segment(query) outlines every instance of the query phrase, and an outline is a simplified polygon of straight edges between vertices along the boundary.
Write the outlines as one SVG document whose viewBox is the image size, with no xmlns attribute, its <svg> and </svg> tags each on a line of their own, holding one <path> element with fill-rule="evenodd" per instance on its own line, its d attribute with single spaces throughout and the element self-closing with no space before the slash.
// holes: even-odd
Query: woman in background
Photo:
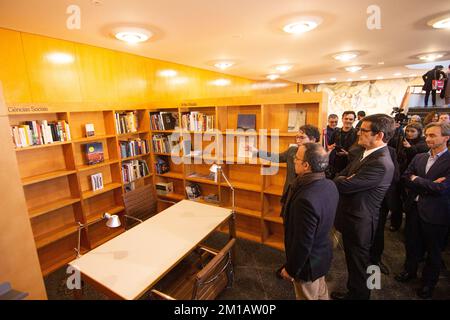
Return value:
<svg viewBox="0 0 450 320">
<path fill-rule="evenodd" d="M 429 114 L 428 112 L 423 121 L 423 126 L 425 126 L 429 124 L 430 123 L 434 122 L 438 122 L 439 120 L 439 114 L 437 112 L 433 111 L 429 112 Z"/>
</svg>

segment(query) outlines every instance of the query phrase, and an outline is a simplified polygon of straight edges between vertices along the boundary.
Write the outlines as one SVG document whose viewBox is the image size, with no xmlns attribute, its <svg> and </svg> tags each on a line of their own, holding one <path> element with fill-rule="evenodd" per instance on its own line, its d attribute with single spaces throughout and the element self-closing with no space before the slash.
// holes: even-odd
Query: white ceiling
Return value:
<svg viewBox="0 0 450 320">
<path fill-rule="evenodd" d="M 95 6 L 91 0 L 0 0 L 0 27 L 44 35 L 133 53 L 149 57 L 217 71 L 212 65 L 213 61 L 224 59 L 237 61 L 236 65 L 224 73 L 256 79 L 262 79 L 273 70 L 274 65 L 285 63 L 295 64 L 294 68 L 281 77 L 288 80 L 304 83 L 314 83 L 334 77 L 340 82 L 348 79 L 359 80 L 362 75 L 366 75 L 371 79 L 380 76 L 392 78 L 394 73 L 400 72 L 404 75 L 415 73 L 420 75 L 421 71 L 407 69 L 404 65 L 418 63 L 419 59 L 412 57 L 419 54 L 440 51 L 450 51 L 450 30 L 435 30 L 427 26 L 427 21 L 443 14 L 450 13 L 450 0 L 255 0 L 97 0 L 103 3 Z M 136 46 L 130 46 L 111 37 L 112 28 L 119 25 L 144 26 L 156 34 L 150 41 Z M 299 15 L 315 15 L 323 18 L 323 23 L 316 29 L 299 37 L 285 34 L 281 29 L 288 20 Z M 66 26 L 66 9 L 72 3 L 81 7 L 81 30 L 68 30 Z M 373 4 L 380 5 L 382 29 L 370 31 L 366 26 L 367 7 Z M 337 62 L 330 56 L 336 52 L 357 50 L 365 53 L 350 63 Z M 340 70 L 345 66 L 354 64 L 368 65 L 367 69 L 353 74 Z M 382 61 L 386 64 L 378 65 Z"/>
</svg>

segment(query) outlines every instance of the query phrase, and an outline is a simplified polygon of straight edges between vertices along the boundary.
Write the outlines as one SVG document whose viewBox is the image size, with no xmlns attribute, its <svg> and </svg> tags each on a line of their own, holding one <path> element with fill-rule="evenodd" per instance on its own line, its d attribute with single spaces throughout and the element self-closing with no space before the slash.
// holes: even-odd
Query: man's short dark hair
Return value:
<svg viewBox="0 0 450 320">
<path fill-rule="evenodd" d="M 311 166 L 311 171 L 315 173 L 318 172 L 324 172 L 327 168 L 329 164 L 329 155 L 321 145 L 316 143 L 306 143 L 301 146 L 305 147 L 304 157 L 303 161 L 307 162 Z"/>
<path fill-rule="evenodd" d="M 385 114 L 375 114 L 366 117 L 361 120 L 364 122 L 370 122 L 371 124 L 371 131 L 375 134 L 382 132 L 384 134 L 383 138 L 383 142 L 387 143 L 393 136 L 395 131 L 395 122 L 393 118 Z"/>
<path fill-rule="evenodd" d="M 338 115 L 334 114 L 330 114 L 328 117 L 328 119 L 337 118 L 338 118 Z"/>
<path fill-rule="evenodd" d="M 442 136 L 450 136 L 450 124 L 446 123 L 438 122 L 432 122 L 425 127 L 424 132 L 426 133 L 427 130 L 432 127 L 438 127 L 442 130 L 441 131 Z"/>
<path fill-rule="evenodd" d="M 356 119 L 356 117 L 357 117 L 355 112 L 353 111 L 344 111 L 343 115 L 342 113 L 342 117 L 343 119 L 346 115 L 351 114 L 355 117 L 353 118 Z"/>
<path fill-rule="evenodd" d="M 358 111 L 357 116 L 365 117 L 366 115 L 365 111 Z"/>
<path fill-rule="evenodd" d="M 307 124 L 300 127 L 299 130 L 303 132 L 307 135 L 310 140 L 315 139 L 315 141 L 316 143 L 320 141 L 320 133 L 317 127 L 310 125 Z"/>
</svg>

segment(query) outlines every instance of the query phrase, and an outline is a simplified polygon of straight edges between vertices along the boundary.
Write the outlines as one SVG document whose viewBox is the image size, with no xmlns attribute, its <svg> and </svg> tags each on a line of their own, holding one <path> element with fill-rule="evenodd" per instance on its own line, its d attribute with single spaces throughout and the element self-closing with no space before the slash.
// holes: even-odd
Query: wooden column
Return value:
<svg viewBox="0 0 450 320">
<path fill-rule="evenodd" d="M 5 102 L 3 96 L 2 86 L 0 81 L 0 149 L 2 152 L 0 159 L 0 202 L 1 206 L 0 213 L 0 283 L 5 282 L 10 282 L 13 288 L 20 291 L 29 293 L 28 299 L 47 299 L 46 291 L 44 285 L 37 253 L 27 209 L 15 153 L 11 138 L 10 129 Z"/>
</svg>

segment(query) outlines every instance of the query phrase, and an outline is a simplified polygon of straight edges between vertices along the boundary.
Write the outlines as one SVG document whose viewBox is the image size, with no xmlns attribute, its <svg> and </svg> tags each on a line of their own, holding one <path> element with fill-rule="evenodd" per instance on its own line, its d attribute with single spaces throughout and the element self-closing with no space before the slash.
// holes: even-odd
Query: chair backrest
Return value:
<svg viewBox="0 0 450 320">
<path fill-rule="evenodd" d="M 145 185 L 129 192 L 123 194 L 123 198 L 125 206 L 126 214 L 142 220 L 148 219 L 149 218 L 157 213 L 157 198 L 152 185 Z"/>
<path fill-rule="evenodd" d="M 231 251 L 235 243 L 235 239 L 231 239 L 227 244 L 202 270 L 197 273 L 192 294 L 192 300 L 214 300 L 225 287 L 231 287 L 233 279 L 233 268 Z"/>
</svg>

